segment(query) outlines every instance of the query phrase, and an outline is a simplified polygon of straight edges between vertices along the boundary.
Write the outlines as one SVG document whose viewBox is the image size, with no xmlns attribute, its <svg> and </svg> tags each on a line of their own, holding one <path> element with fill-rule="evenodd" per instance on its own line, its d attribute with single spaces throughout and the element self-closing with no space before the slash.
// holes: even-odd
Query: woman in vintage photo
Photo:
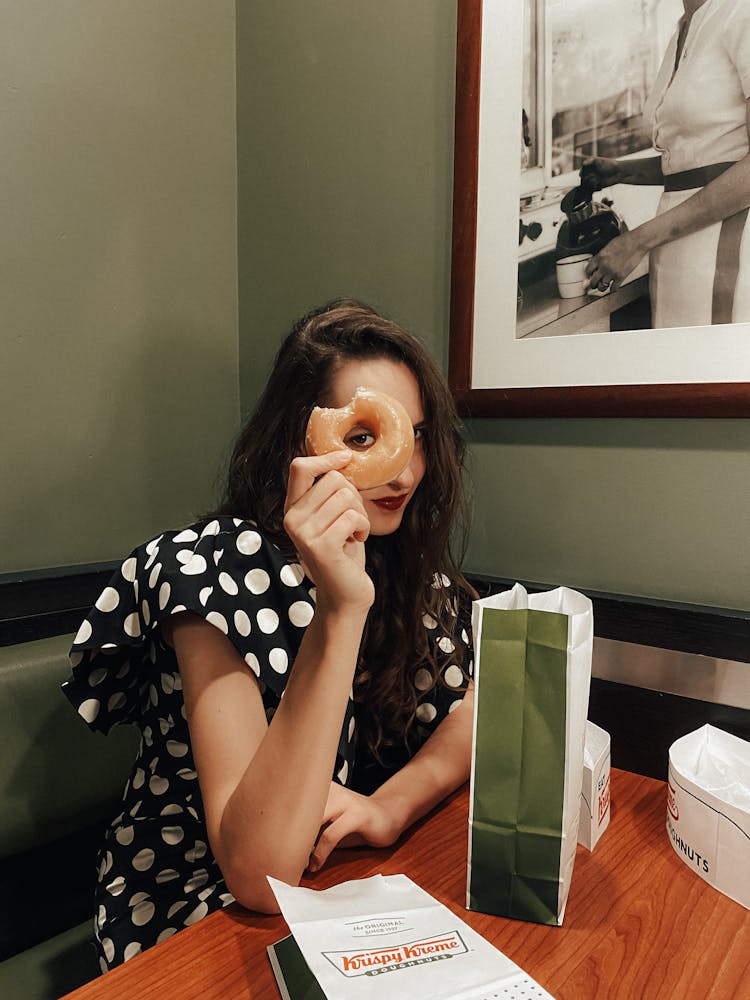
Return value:
<svg viewBox="0 0 750 1000">
<path fill-rule="evenodd" d="M 750 237 L 745 238 L 750 200 L 750 162 L 748 136 L 750 125 L 750 2 L 746 0 L 683 0 L 684 12 L 669 43 L 644 113 L 651 123 L 656 157 L 612 159 L 597 158 L 584 162 L 581 178 L 599 188 L 620 184 L 664 185 L 656 217 L 613 240 L 588 263 L 589 288 L 601 290 L 616 289 L 649 252 L 653 328 L 664 328 L 750 321 Z"/>
</svg>

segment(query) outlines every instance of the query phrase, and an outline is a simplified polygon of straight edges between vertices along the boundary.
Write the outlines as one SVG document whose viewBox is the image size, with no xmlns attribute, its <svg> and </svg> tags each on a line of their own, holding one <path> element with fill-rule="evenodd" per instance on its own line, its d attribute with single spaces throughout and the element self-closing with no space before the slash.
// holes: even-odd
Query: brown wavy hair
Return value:
<svg viewBox="0 0 750 1000">
<path fill-rule="evenodd" d="M 366 621 L 354 687 L 365 740 L 377 758 L 381 747 L 402 741 L 410 745 L 418 699 L 414 676 L 420 667 L 427 668 L 436 684 L 444 684 L 422 620 L 426 614 L 437 621 L 442 634 L 453 638 L 458 628 L 457 593 L 474 594 L 459 569 L 468 527 L 464 482 L 466 448 L 452 396 L 441 373 L 421 341 L 365 304 L 352 299 L 336 299 L 306 314 L 293 327 L 278 352 L 269 380 L 256 408 L 239 435 L 231 458 L 225 496 L 215 514 L 251 517 L 287 555 L 295 552 L 282 524 L 290 461 L 305 451 L 305 431 L 311 409 L 327 400 L 335 373 L 350 360 L 387 359 L 406 364 L 419 384 L 426 428 L 423 442 L 426 470 L 396 533 L 367 539 L 366 568 L 375 585 L 375 600 Z M 451 588 L 438 584 L 444 576 Z M 456 655 L 465 648 L 456 642 Z M 467 673 L 459 655 L 458 665 Z"/>
</svg>

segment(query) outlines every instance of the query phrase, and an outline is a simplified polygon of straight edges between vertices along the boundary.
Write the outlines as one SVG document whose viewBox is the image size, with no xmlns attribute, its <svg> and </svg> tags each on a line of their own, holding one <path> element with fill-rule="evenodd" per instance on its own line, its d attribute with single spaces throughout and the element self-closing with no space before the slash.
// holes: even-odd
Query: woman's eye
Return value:
<svg viewBox="0 0 750 1000">
<path fill-rule="evenodd" d="M 360 450 L 365 450 L 371 447 L 375 442 L 375 436 L 369 431 L 357 429 L 354 433 L 350 433 L 345 440 L 347 447 Z"/>
</svg>

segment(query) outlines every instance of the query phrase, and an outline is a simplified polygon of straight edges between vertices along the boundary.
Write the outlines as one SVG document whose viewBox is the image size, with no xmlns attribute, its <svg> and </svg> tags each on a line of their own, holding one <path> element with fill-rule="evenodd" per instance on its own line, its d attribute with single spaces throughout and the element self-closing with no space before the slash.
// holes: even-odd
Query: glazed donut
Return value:
<svg viewBox="0 0 750 1000">
<path fill-rule="evenodd" d="M 353 457 L 341 473 L 361 491 L 386 484 L 403 471 L 411 459 L 414 449 L 414 435 L 411 421 L 404 407 L 396 400 L 386 394 L 370 388 L 359 386 L 348 405 L 340 408 L 315 407 L 310 415 L 306 432 L 306 446 L 309 455 L 322 455 L 336 450 L 347 449 L 354 451 Z M 347 434 L 356 427 L 366 428 L 375 438 L 374 443 L 365 451 L 357 451 L 345 441 Z"/>
</svg>

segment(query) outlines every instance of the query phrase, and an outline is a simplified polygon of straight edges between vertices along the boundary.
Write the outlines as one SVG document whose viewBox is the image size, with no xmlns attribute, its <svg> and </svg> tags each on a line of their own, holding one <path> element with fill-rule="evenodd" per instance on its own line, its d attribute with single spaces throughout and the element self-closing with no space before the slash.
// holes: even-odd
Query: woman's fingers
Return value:
<svg viewBox="0 0 750 1000">
<path fill-rule="evenodd" d="M 597 269 L 589 277 L 585 287 L 588 289 L 595 289 L 599 291 L 603 291 L 609 288 L 613 282 L 613 277 L 606 274 L 603 270 Z"/>
<path fill-rule="evenodd" d="M 324 815 L 324 819 L 318 839 L 311 855 L 308 867 L 310 871 L 317 871 L 324 863 L 334 848 L 368 845 L 382 847 L 394 843 L 400 832 L 384 805 L 371 796 L 364 796 L 345 788 L 330 791 Z"/>
<path fill-rule="evenodd" d="M 335 782 L 331 782 L 328 795 L 321 822 L 321 829 L 318 839 L 311 855 L 308 867 L 310 871 L 317 871 L 323 864 L 333 849 L 344 835 L 343 828 L 347 825 L 351 826 L 352 820 L 352 807 L 355 806 L 358 798 L 357 794 Z M 349 824 L 340 822 L 348 815 L 349 819 Z"/>
<path fill-rule="evenodd" d="M 285 530 L 296 544 L 303 547 L 313 545 L 334 529 L 328 540 L 340 545 L 350 538 L 363 543 L 369 535 L 370 525 L 361 496 L 353 486 L 333 469 L 316 481 L 296 503 L 287 509 L 284 519 Z"/>
<path fill-rule="evenodd" d="M 352 813 L 345 812 L 323 829 L 313 850 L 308 865 L 308 871 L 313 872 L 318 871 L 323 865 L 335 847 L 340 846 L 354 846 L 359 843 L 363 843 L 362 838 L 353 836 L 357 830 L 358 823 Z"/>
<path fill-rule="evenodd" d="M 334 821 L 327 826 L 320 834 L 310 857 L 308 864 L 308 871 L 313 873 L 319 870 L 325 862 L 338 841 L 337 828 L 338 830 L 338 821 Z"/>
<path fill-rule="evenodd" d="M 294 469 L 294 462 L 290 470 L 290 484 L 285 505 L 285 523 L 288 519 L 294 524 L 308 526 L 311 520 L 318 517 L 321 510 L 330 499 L 337 496 L 342 510 L 350 506 L 364 512 L 364 505 L 360 494 L 349 480 L 337 469 L 329 469 L 319 476 L 311 478 L 307 469 Z M 292 474 L 297 478 L 292 483 Z M 329 517 L 328 522 L 332 521 L 334 517 Z M 304 486 L 303 492 L 297 492 Z"/>
<path fill-rule="evenodd" d="M 587 263 L 586 271 L 588 278 L 588 287 L 602 291 L 618 289 L 641 260 L 646 250 L 632 230 L 615 238 Z"/>
<path fill-rule="evenodd" d="M 370 523 L 366 514 L 350 508 L 340 514 L 327 530 L 327 534 L 333 544 L 342 546 L 346 543 L 353 540 L 359 543 L 366 541 L 370 530 Z"/>
<path fill-rule="evenodd" d="M 296 458 L 291 465 L 283 525 L 308 576 L 315 581 L 322 604 L 333 607 L 363 609 L 371 606 L 374 596 L 373 585 L 365 570 L 365 553 L 363 543 L 369 535 L 370 525 L 360 493 L 337 469 L 346 465 L 352 452 L 342 451 L 323 456 Z"/>
<path fill-rule="evenodd" d="M 365 570 L 365 552 L 363 543 L 369 535 L 370 525 L 361 496 L 353 486 L 336 469 L 330 469 L 312 483 L 286 511 L 283 522 L 285 530 L 307 575 L 316 582 L 321 605 L 362 609 L 371 606 L 374 596 L 373 585 Z M 306 475 L 310 482 L 309 469 L 296 469 L 296 483 L 292 484 L 292 495 Z"/>
<path fill-rule="evenodd" d="M 589 260 L 586 268 L 587 282 L 585 287 L 602 291 L 608 288 L 611 284 L 614 276 L 609 273 L 598 255 Z"/>
<path fill-rule="evenodd" d="M 343 537 L 346 538 L 350 534 L 364 535 L 357 540 L 365 541 L 369 532 L 369 521 L 365 512 L 360 496 L 347 485 L 336 490 L 324 499 L 316 509 L 306 515 L 306 528 L 313 537 L 322 535 L 334 526 L 342 516 L 347 515 L 346 523 L 349 523 L 348 516 L 349 512 L 356 516 L 350 519 L 355 529 Z"/>
<path fill-rule="evenodd" d="M 343 469 L 352 458 L 352 452 L 348 450 L 341 450 L 318 456 L 304 456 L 295 458 L 290 465 L 285 506 L 285 512 L 312 488 L 318 479 L 330 471 Z"/>
</svg>

